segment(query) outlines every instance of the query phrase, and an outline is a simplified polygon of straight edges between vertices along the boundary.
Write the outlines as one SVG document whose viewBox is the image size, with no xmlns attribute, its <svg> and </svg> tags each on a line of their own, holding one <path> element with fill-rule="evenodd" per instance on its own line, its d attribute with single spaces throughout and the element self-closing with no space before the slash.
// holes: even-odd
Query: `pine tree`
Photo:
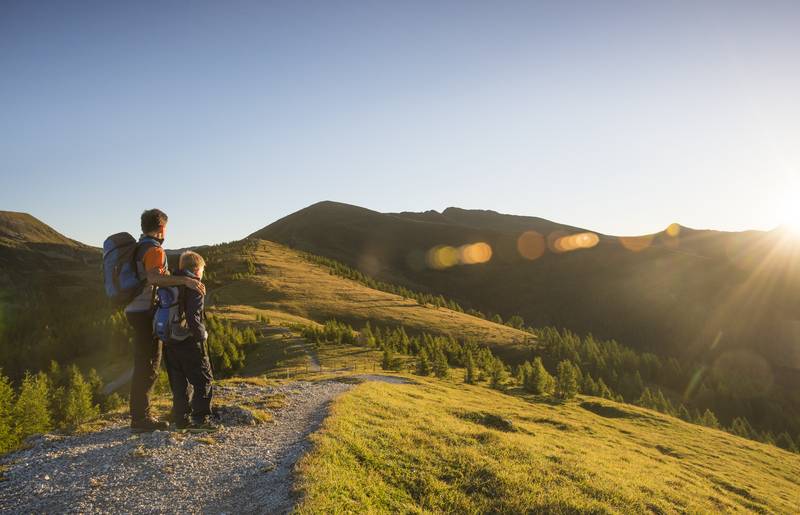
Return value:
<svg viewBox="0 0 800 515">
<path fill-rule="evenodd" d="M 689 411 L 685 405 L 681 403 L 679 408 L 678 411 L 678 417 L 685 421 L 690 422 L 691 422 L 691 415 Z"/>
<path fill-rule="evenodd" d="M 528 378 L 531 372 L 531 367 L 530 362 L 526 361 L 517 367 L 515 378 L 518 384 L 524 388 L 526 384 Z"/>
<path fill-rule="evenodd" d="M 638 405 L 647 408 L 652 409 L 656 409 L 652 393 L 649 387 L 645 387 L 636 403 Z"/>
<path fill-rule="evenodd" d="M 449 365 L 446 357 L 444 353 L 441 349 L 437 349 L 433 365 L 433 370 L 436 377 L 440 378 L 444 378 L 448 377 L 449 373 Z"/>
<path fill-rule="evenodd" d="M 556 392 L 557 397 L 564 400 L 574 398 L 578 391 L 577 373 L 573 364 L 567 360 L 559 362 L 557 369 Z"/>
<path fill-rule="evenodd" d="M 655 394 L 653 396 L 653 401 L 656 409 L 663 413 L 670 414 L 674 414 L 674 408 L 671 403 L 664 395 L 661 389 L 657 389 Z"/>
<path fill-rule="evenodd" d="M 584 377 L 581 389 L 582 393 L 594 396 L 598 395 L 598 389 L 597 384 L 592 377 L 590 373 L 587 372 Z"/>
<path fill-rule="evenodd" d="M 103 393 L 103 383 L 97 372 L 94 368 L 91 368 L 89 372 L 86 377 L 86 381 L 88 384 L 92 393 L 93 403 L 99 405 L 103 403 L 105 399 L 105 395 Z"/>
<path fill-rule="evenodd" d="M 730 427 L 729 432 L 735 435 L 740 436 L 744 438 L 753 438 L 754 432 L 752 427 L 747 419 L 742 417 L 736 417 L 733 421 Z"/>
<path fill-rule="evenodd" d="M 423 348 L 420 352 L 417 362 L 417 374 L 424 376 L 429 376 L 432 372 L 429 356 L 427 350 Z"/>
<path fill-rule="evenodd" d="M 92 401 L 92 393 L 90 385 L 87 383 L 77 367 L 72 365 L 69 370 L 69 383 L 65 393 L 65 403 L 63 424 L 65 428 L 72 429 L 76 428 L 81 424 L 96 417 L 99 413 L 99 409 Z"/>
<path fill-rule="evenodd" d="M 502 389 L 505 387 L 505 383 L 508 377 L 508 372 L 504 364 L 499 358 L 495 358 L 491 364 L 489 373 L 490 383 L 490 387 L 497 389 Z"/>
<path fill-rule="evenodd" d="M 394 354 L 390 346 L 386 345 L 384 349 L 381 365 L 383 370 L 393 370 L 395 365 L 395 361 Z"/>
<path fill-rule="evenodd" d="M 52 429 L 52 421 L 49 409 L 49 382 L 46 376 L 42 373 L 33 376 L 26 372 L 14 408 L 15 431 L 19 440 L 33 434 L 44 433 Z"/>
<path fill-rule="evenodd" d="M 612 399 L 614 398 L 613 394 L 602 378 L 598 378 L 598 389 L 600 397 L 606 399 Z"/>
<path fill-rule="evenodd" d="M 778 435 L 775 442 L 778 447 L 782 448 L 791 452 L 798 452 L 798 449 L 794 442 L 791 438 L 787 431 L 785 431 Z"/>
<path fill-rule="evenodd" d="M 476 365 L 471 351 L 468 350 L 466 354 L 465 361 L 465 383 L 470 384 L 474 384 L 476 380 Z"/>
<path fill-rule="evenodd" d="M 552 392 L 555 384 L 555 380 L 546 370 L 540 357 L 537 356 L 531 365 L 531 372 L 528 378 L 528 382 L 526 385 L 526 389 L 531 392 L 538 395 L 550 393 Z"/>
<path fill-rule="evenodd" d="M 776 445 L 775 438 L 772 432 L 768 430 L 763 431 L 758 439 L 764 443 L 772 445 Z"/>
<path fill-rule="evenodd" d="M 374 333 L 373 333 L 371 325 L 369 321 L 367 321 L 364 327 L 361 332 L 361 339 L 363 340 L 363 344 L 368 347 L 376 347 L 376 341 Z"/>
<path fill-rule="evenodd" d="M 15 448 L 18 442 L 14 426 L 13 420 L 15 397 L 15 393 L 8 378 L 0 370 L 0 454 L 3 454 Z"/>
<path fill-rule="evenodd" d="M 712 411 L 708 409 L 706 409 L 701 418 L 701 424 L 713 428 L 719 428 L 719 423 L 716 417 Z"/>
<path fill-rule="evenodd" d="M 514 328 L 521 329 L 524 327 L 525 323 L 524 319 L 518 315 L 513 315 L 506 321 L 506 325 Z"/>
</svg>

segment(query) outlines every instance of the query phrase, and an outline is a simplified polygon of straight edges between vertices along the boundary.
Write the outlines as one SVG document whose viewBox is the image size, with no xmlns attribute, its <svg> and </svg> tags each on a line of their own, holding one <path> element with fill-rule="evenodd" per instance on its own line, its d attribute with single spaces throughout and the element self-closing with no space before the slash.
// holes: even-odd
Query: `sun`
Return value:
<svg viewBox="0 0 800 515">
<path fill-rule="evenodd" d="M 779 228 L 800 239 L 800 186 L 793 183 L 784 192 L 781 199 L 778 200 L 778 216 Z"/>
</svg>

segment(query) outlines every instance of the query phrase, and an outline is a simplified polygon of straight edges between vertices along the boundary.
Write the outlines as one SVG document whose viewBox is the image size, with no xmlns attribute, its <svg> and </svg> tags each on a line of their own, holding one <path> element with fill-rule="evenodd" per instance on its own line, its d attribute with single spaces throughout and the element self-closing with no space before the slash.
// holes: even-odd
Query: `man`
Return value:
<svg viewBox="0 0 800 515">
<path fill-rule="evenodd" d="M 162 352 L 162 343 L 154 336 L 153 327 L 155 288 L 161 286 L 185 286 L 204 294 L 206 288 L 199 280 L 186 276 L 170 276 L 167 266 L 167 255 L 161 246 L 164 240 L 168 218 L 165 213 L 157 209 L 150 209 L 141 214 L 141 227 L 142 233 L 136 255 L 137 266 L 140 277 L 146 277 L 147 282 L 142 292 L 125 307 L 125 314 L 133 330 L 134 364 L 130 396 L 131 429 L 135 432 L 145 432 L 168 429 L 168 423 L 158 420 L 152 416 L 150 408 L 150 398 L 160 365 Z"/>
</svg>

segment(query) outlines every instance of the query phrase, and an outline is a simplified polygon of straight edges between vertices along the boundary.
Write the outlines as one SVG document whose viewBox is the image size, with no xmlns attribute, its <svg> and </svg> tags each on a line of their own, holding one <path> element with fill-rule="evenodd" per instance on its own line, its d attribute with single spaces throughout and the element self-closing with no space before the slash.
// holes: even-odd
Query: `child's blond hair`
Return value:
<svg viewBox="0 0 800 515">
<path fill-rule="evenodd" d="M 186 251 L 181 254 L 179 261 L 179 268 L 184 269 L 194 270 L 198 270 L 202 268 L 205 268 L 206 264 L 202 256 L 195 252 L 191 251 Z"/>
</svg>

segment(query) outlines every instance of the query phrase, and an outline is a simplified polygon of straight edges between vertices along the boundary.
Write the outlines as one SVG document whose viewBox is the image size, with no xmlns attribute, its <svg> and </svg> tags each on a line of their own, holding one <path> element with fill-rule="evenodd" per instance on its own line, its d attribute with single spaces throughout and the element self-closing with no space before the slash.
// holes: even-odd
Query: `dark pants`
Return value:
<svg viewBox="0 0 800 515">
<path fill-rule="evenodd" d="M 133 329 L 134 365 L 130 395 L 130 413 L 132 421 L 141 421 L 151 416 L 150 409 L 150 399 L 158 374 L 161 361 L 162 349 L 161 341 L 154 336 L 152 323 L 153 317 L 153 312 L 132 312 L 126 314 L 128 320 Z"/>
<path fill-rule="evenodd" d="M 173 397 L 173 416 L 175 422 L 188 421 L 190 417 L 195 421 L 199 421 L 211 415 L 212 386 L 213 378 L 210 363 L 205 348 L 205 343 L 191 340 L 180 342 L 169 342 L 164 346 L 165 360 Z M 190 385 L 193 392 L 190 396 Z"/>
</svg>

